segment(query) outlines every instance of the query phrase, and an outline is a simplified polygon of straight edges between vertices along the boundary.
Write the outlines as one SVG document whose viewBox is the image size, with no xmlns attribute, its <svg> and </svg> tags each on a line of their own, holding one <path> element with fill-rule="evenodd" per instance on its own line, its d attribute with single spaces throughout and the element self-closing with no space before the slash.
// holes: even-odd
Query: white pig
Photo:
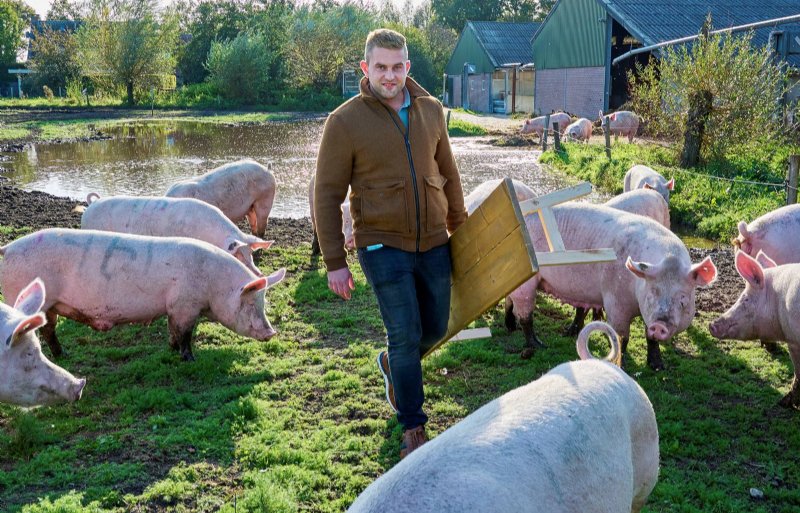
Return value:
<svg viewBox="0 0 800 513">
<path fill-rule="evenodd" d="M 540 116 L 535 118 L 525 120 L 521 132 L 522 134 L 535 133 L 541 140 L 545 127 L 545 116 Z M 554 130 L 554 124 L 559 123 L 559 130 L 562 134 L 570 123 L 570 116 L 562 112 L 550 114 L 550 124 L 547 130 Z"/>
<path fill-rule="evenodd" d="M 604 323 L 591 323 L 581 333 L 576 345 L 582 360 L 561 364 L 533 382 L 511 391 L 487 404 L 412 453 L 366 488 L 349 509 L 348 513 L 459 513 L 463 512 L 572 513 L 583 512 L 636 513 L 641 510 L 658 479 L 659 463 L 659 440 L 657 423 L 651 403 L 642 388 L 615 364 L 590 357 L 586 344 L 590 330 L 601 329 L 610 335 L 613 356 L 619 353 L 619 343 L 615 334 Z"/>
<path fill-rule="evenodd" d="M 217 206 L 232 222 L 237 222 L 247 217 L 252 233 L 260 238 L 264 236 L 276 193 L 276 181 L 271 171 L 271 165 L 266 167 L 250 159 L 246 159 L 223 165 L 208 172 L 201 176 L 173 184 L 165 194 L 169 197 L 182 197 L 195 198 Z"/>
<path fill-rule="evenodd" d="M 22 289 L 17 296 L 13 307 L 0 303 L 0 402 L 24 406 L 48 405 L 66 401 L 77 401 L 81 396 L 87 380 L 78 379 L 62 368 L 49 361 L 43 354 L 35 331 L 46 323 L 45 315 L 41 310 L 46 294 L 43 282 L 38 277 Z"/>
<path fill-rule="evenodd" d="M 762 252 L 758 253 L 756 259 L 739 250 L 735 257 L 736 269 L 745 281 L 745 288 L 733 306 L 710 324 L 709 329 L 711 335 L 719 339 L 786 341 L 794 370 L 794 375 L 789 393 L 780 400 L 781 407 L 800 408 L 800 338 L 800 302 L 797 295 L 800 290 L 800 264 L 788 264 L 779 266 Z"/>
<path fill-rule="evenodd" d="M 192 360 L 191 337 L 194 326 L 201 314 L 244 336 L 266 341 L 276 334 L 265 314 L 265 290 L 283 279 L 286 269 L 281 269 L 268 277 L 258 277 L 228 253 L 205 242 L 187 238 L 161 238 L 90 230 L 46 229 L 28 235 L 0 248 L 0 286 L 6 298 L 14 297 L 36 276 L 48 284 L 48 294 L 43 306 L 49 324 L 41 332 L 56 357 L 63 352 L 55 334 L 57 316 L 61 315 L 100 330 L 107 330 L 118 324 L 149 322 L 167 314 L 170 334 L 170 347 L 181 352 L 184 360 Z"/>
<path fill-rule="evenodd" d="M 657 191 L 669 203 L 670 192 L 674 190 L 675 184 L 674 178 L 668 181 L 661 175 L 650 167 L 642 165 L 633 165 L 625 174 L 623 188 L 624 192 L 635 190 L 641 188 L 652 189 Z"/>
<path fill-rule="evenodd" d="M 351 251 L 355 249 L 355 242 L 353 234 L 353 222 L 350 209 L 349 192 L 347 197 L 341 206 L 343 224 L 344 246 L 347 251 Z M 313 234 L 312 239 L 312 255 L 319 255 L 320 251 L 316 229 L 316 224 L 314 206 L 314 198 L 315 174 L 310 181 L 308 190 L 308 194 Z"/>
<path fill-rule="evenodd" d="M 214 205 L 192 198 L 144 197 L 118 196 L 96 199 L 98 195 L 91 193 L 87 198 L 88 207 L 84 212 L 81 219 L 81 228 L 162 237 L 187 237 L 205 241 L 233 255 L 257 276 L 264 275 L 253 262 L 253 252 L 259 249 L 268 249 L 273 241 L 265 241 L 253 235 L 245 234 Z"/>
<path fill-rule="evenodd" d="M 779 208 L 761 216 L 748 224 L 743 221 L 738 223 L 739 236 L 732 241 L 734 245 L 750 256 L 755 257 L 759 251 L 763 251 L 779 265 L 790 263 L 800 263 L 800 204 L 794 204 Z"/>
<path fill-rule="evenodd" d="M 691 325 L 695 310 L 695 287 L 710 284 L 716 279 L 716 268 L 709 256 L 698 264 L 692 265 L 687 249 L 678 237 L 661 225 L 651 219 L 600 205 L 573 202 L 555 206 L 553 210 L 566 250 L 612 247 L 618 257 L 616 262 L 542 267 L 536 275 L 509 295 L 515 317 L 528 331 L 526 354 L 530 354 L 534 346 L 542 346 L 531 325 L 537 287 L 573 306 L 585 308 L 604 308 L 610 325 L 623 337 L 623 351 L 627 348 L 631 321 L 639 315 L 643 318 L 648 348 L 647 365 L 656 370 L 664 368 L 659 345 Z M 536 214 L 526 216 L 526 223 L 536 251 L 548 251 L 548 244 Z"/>
<path fill-rule="evenodd" d="M 588 142 L 592 134 L 592 122 L 586 118 L 580 118 L 568 125 L 565 131 L 565 137 L 580 141 Z"/>
<path fill-rule="evenodd" d="M 620 135 L 627 136 L 630 144 L 637 134 L 641 118 L 633 112 L 629 111 L 618 111 L 607 115 L 609 122 L 609 127 L 610 133 L 616 136 Z M 604 116 L 601 110 L 599 113 L 600 121 L 602 122 Z"/>
</svg>

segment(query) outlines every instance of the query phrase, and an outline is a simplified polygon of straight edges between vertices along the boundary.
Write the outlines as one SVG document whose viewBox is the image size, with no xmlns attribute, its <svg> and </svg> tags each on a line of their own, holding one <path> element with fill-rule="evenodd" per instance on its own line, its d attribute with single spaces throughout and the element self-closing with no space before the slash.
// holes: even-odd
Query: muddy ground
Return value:
<svg viewBox="0 0 800 513">
<path fill-rule="evenodd" d="M 75 211 L 75 207 L 86 204 L 68 198 L 58 197 L 37 191 L 29 192 L 18 189 L 0 181 L 0 226 L 16 228 L 27 228 L 40 229 L 54 227 L 78 228 L 80 224 L 80 213 Z M 743 287 L 743 281 L 737 274 L 733 265 L 733 257 L 730 247 L 711 250 L 695 248 L 690 248 L 692 260 L 698 262 L 707 255 L 711 256 L 718 269 L 718 278 L 716 283 L 709 288 L 697 290 L 697 309 L 701 311 L 721 312 L 734 303 Z M 311 243 L 311 227 L 309 219 L 286 219 L 276 218 L 270 220 L 267 236 L 278 244 L 286 246 L 293 246 L 305 242 Z M 0 243 L 4 244 L 15 238 L 14 234 L 0 233 Z"/>
</svg>

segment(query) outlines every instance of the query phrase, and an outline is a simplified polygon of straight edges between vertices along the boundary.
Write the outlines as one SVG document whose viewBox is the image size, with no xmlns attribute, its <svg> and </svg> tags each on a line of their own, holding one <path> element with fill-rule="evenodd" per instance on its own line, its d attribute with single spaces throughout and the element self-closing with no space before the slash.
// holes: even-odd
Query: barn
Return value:
<svg viewBox="0 0 800 513">
<path fill-rule="evenodd" d="M 479 112 L 511 113 L 516 112 L 533 112 L 534 71 L 531 62 L 531 40 L 541 23 L 528 22 L 524 23 L 481 21 L 468 21 L 460 36 L 445 69 L 445 104 L 452 107 L 461 107 Z"/>
<path fill-rule="evenodd" d="M 533 62 L 536 70 L 534 92 L 537 114 L 559 110 L 594 119 L 599 111 L 617 110 L 628 100 L 627 74 L 637 62 L 647 63 L 652 55 L 658 58 L 658 49 L 638 54 L 612 65 L 612 60 L 631 50 L 697 34 L 710 12 L 715 30 L 800 14 L 800 5 L 797 0 L 680 0 L 666 2 L 662 0 L 559 0 L 532 39 Z M 754 44 L 767 45 L 772 31 L 796 30 L 797 26 L 762 27 L 755 31 Z M 790 56 L 789 63 L 797 67 L 797 56 Z"/>
</svg>

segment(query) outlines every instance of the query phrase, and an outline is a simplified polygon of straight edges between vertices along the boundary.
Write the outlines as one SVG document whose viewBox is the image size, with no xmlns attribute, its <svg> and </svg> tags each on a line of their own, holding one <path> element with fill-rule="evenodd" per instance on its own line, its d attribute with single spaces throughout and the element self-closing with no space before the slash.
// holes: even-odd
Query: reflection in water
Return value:
<svg viewBox="0 0 800 513">
<path fill-rule="evenodd" d="M 272 215 L 276 217 L 308 217 L 307 184 L 315 170 L 316 158 L 323 126 L 323 119 L 291 122 L 280 122 L 251 126 L 225 126 L 216 124 L 180 121 L 139 123 L 119 127 L 109 131 L 114 139 L 102 141 L 34 145 L 24 152 L 11 155 L 11 160 L 0 164 L 0 172 L 24 189 L 45 191 L 51 194 L 84 200 L 89 192 L 96 192 L 103 196 L 118 194 L 141 195 L 161 195 L 176 181 L 201 174 L 224 163 L 243 158 L 251 158 L 263 164 L 271 163 L 279 187 Z M 536 161 L 539 153 L 528 148 L 501 148 L 488 145 L 484 138 L 455 138 L 451 142 L 462 175 L 463 187 L 466 194 L 485 180 L 506 176 L 525 182 L 538 193 L 542 194 L 573 184 L 575 180 L 559 174 L 543 172 Z M 600 197 L 590 201 L 604 201 Z"/>
</svg>

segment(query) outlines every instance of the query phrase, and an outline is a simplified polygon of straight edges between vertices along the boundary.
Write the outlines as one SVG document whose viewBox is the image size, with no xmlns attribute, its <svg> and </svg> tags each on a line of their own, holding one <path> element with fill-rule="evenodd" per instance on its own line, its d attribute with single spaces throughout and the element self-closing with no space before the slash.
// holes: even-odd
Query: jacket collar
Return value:
<svg viewBox="0 0 800 513">
<path fill-rule="evenodd" d="M 423 96 L 431 96 L 426 90 L 410 77 L 407 76 L 405 86 L 409 92 L 411 99 Z M 364 98 L 373 101 L 380 101 L 370 90 L 368 78 L 365 75 L 360 82 L 360 95 Z"/>
</svg>

